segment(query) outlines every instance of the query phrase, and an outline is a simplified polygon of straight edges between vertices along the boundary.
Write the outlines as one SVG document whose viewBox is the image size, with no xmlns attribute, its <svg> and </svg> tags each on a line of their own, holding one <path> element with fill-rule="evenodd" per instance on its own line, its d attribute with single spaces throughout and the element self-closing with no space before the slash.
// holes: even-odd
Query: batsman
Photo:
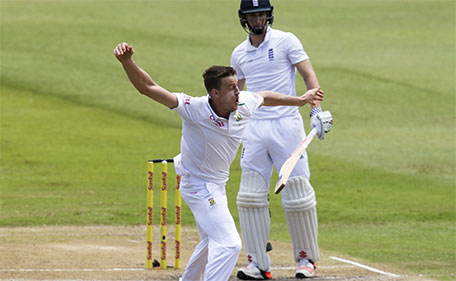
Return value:
<svg viewBox="0 0 456 281">
<path fill-rule="evenodd" d="M 305 137 L 305 132 L 302 118 L 297 107 L 280 107 L 264 107 L 255 112 L 243 136 L 241 159 L 242 175 L 237 200 L 242 235 L 247 261 L 247 266 L 238 270 L 237 278 L 247 280 L 265 280 L 272 279 L 270 258 L 267 252 L 267 245 L 270 229 L 269 192 L 270 180 L 274 166 L 279 172 L 283 164 Z M 237 71 L 239 88 L 254 92 L 268 90 L 275 91 L 296 97 L 295 83 L 297 70 L 308 89 L 319 87 L 319 83 L 308 56 L 298 38 L 292 33 L 273 29 L 273 7 L 269 0 L 242 0 L 238 14 L 241 26 L 247 31 L 247 38 L 234 49 L 231 58 L 231 66 Z M 282 206 L 285 213 L 292 242 L 294 258 L 296 262 L 296 278 L 304 278 L 313 277 L 319 255 L 319 250 L 317 237 L 318 229 L 315 192 L 310 182 L 310 173 L 307 155 L 305 151 L 294 169 L 282 193 Z M 329 112 L 322 112 L 320 102 L 316 101 L 311 104 L 311 127 L 316 127 L 318 136 L 321 140 L 329 130 L 323 126 L 331 123 L 332 118 Z"/>
</svg>

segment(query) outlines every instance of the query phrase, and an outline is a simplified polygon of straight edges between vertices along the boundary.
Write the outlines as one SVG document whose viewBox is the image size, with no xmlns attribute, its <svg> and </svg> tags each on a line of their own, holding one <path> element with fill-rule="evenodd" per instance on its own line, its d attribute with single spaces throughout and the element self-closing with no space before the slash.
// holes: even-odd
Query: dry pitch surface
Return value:
<svg viewBox="0 0 456 281">
<path fill-rule="evenodd" d="M 145 270 L 145 226 L 44 226 L 42 227 L 28 227 L 0 228 L 0 280 L 178 280 L 183 271 L 184 267 L 199 239 L 196 229 L 191 227 L 182 228 L 182 269 L 155 269 Z M 381 265 L 361 263 L 400 276 L 396 277 L 378 273 L 332 259 L 331 255 L 353 260 L 349 257 L 344 257 L 331 252 L 322 251 L 314 281 L 321 280 L 393 280 L 397 281 L 410 280 L 427 280 L 418 276 L 407 275 L 397 269 Z M 276 241 L 272 241 L 273 249 L 270 253 L 273 265 L 272 273 L 275 280 L 294 280 L 294 264 L 291 252 L 291 245 Z M 168 226 L 168 265 L 174 265 L 173 241 L 173 227 Z M 154 240 L 153 250 L 154 258 L 158 259 L 159 250 L 158 246 L 159 230 L 158 225 L 154 230 Z M 244 266 L 244 256 L 242 252 L 237 267 Z M 233 272 L 232 280 L 237 280 Z"/>
</svg>

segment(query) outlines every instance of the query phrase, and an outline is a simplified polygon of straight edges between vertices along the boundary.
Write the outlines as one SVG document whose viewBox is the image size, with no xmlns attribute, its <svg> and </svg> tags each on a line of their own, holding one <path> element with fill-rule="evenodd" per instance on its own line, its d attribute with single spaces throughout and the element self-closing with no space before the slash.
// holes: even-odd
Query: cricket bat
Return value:
<svg viewBox="0 0 456 281">
<path fill-rule="evenodd" d="M 284 187 L 287 181 L 297 162 L 305 151 L 308 146 L 318 131 L 314 127 L 298 146 L 295 150 L 289 157 L 282 166 L 280 171 L 278 180 L 274 192 L 278 195 Z"/>
</svg>

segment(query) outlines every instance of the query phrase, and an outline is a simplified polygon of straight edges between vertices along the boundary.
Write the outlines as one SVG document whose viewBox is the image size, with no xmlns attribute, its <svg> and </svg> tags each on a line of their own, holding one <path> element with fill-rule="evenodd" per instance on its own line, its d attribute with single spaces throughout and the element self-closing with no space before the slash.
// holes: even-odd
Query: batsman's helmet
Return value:
<svg viewBox="0 0 456 281">
<path fill-rule="evenodd" d="M 274 17 L 273 16 L 273 6 L 271 5 L 269 0 L 241 0 L 240 8 L 238 12 L 239 17 L 241 25 L 247 32 L 251 32 L 255 34 L 263 34 L 266 28 L 267 24 L 272 25 Z M 259 29 L 255 29 L 250 26 L 246 19 L 245 14 L 251 13 L 255 13 L 258 12 L 269 12 L 266 20 L 266 24 L 264 25 Z"/>
</svg>

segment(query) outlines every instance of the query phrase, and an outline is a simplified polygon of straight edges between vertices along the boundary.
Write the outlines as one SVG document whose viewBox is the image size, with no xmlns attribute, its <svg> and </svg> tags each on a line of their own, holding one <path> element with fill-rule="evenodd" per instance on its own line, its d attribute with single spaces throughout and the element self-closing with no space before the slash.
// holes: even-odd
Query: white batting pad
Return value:
<svg viewBox="0 0 456 281">
<path fill-rule="evenodd" d="M 268 199 L 268 188 L 264 179 L 260 174 L 254 171 L 247 171 L 242 173 L 241 177 L 240 190 L 237 196 L 237 203 L 241 229 L 246 254 L 248 260 L 257 264 L 259 268 L 265 271 L 269 270 L 270 264 L 268 256 L 266 252 L 266 246 L 269 235 L 270 227 L 270 219 Z"/>
<path fill-rule="evenodd" d="M 282 206 L 285 212 L 288 226 L 292 240 L 294 255 L 296 261 L 303 258 L 312 260 L 314 262 L 319 261 L 318 234 L 318 226 L 316 210 L 316 201 L 314 191 L 309 181 L 304 177 L 296 177 L 289 179 L 287 184 L 287 188 L 283 189 L 282 193 Z"/>
</svg>

